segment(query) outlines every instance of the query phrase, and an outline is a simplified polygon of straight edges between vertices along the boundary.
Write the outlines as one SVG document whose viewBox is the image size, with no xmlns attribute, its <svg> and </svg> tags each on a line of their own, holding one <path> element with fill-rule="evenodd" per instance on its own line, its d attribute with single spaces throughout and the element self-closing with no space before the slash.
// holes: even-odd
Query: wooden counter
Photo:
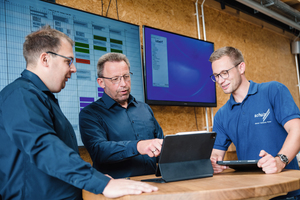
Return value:
<svg viewBox="0 0 300 200">
<path fill-rule="evenodd" d="M 252 198 L 259 199 L 265 199 L 295 190 L 300 189 L 300 170 L 286 170 L 277 174 L 266 174 L 260 171 L 258 172 L 236 172 L 233 170 L 229 169 L 222 172 L 224 173 L 217 174 L 212 177 L 181 181 L 166 183 L 148 183 L 158 187 L 160 189 L 156 192 L 148 193 L 144 193 L 140 195 L 127 195 L 116 199 L 121 200 L 173 200 L 180 200 L 184 199 L 193 200 L 203 199 L 212 200 L 223 199 L 221 200 L 248 199 Z M 109 199 L 100 194 L 99 196 L 86 191 L 83 191 L 83 200 L 98 200 Z M 146 176 L 132 177 L 131 180 L 139 180 L 151 178 L 155 178 L 154 174 Z"/>
</svg>

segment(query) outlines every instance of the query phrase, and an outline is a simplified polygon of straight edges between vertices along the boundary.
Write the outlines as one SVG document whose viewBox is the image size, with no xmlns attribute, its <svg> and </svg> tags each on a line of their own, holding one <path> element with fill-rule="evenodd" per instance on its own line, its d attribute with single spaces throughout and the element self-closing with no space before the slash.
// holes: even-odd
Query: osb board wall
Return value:
<svg viewBox="0 0 300 200">
<path fill-rule="evenodd" d="M 246 76 L 247 78 L 257 82 L 263 82 L 275 80 L 285 84 L 290 90 L 298 106 L 299 106 L 299 94 L 297 86 L 297 80 L 294 56 L 291 54 L 290 45 L 291 39 L 287 38 L 266 30 L 260 27 L 250 24 L 235 17 L 229 16 L 224 17 L 221 13 L 217 13 L 213 10 L 207 9 L 205 12 L 205 17 L 210 19 L 215 23 L 207 23 L 206 26 L 207 40 L 213 41 L 215 44 L 215 49 L 228 45 L 234 46 L 242 51 L 245 59 L 246 67 Z M 228 98 L 228 95 L 223 95 L 221 90 L 219 87 L 217 92 L 218 100 L 218 108 L 224 104 Z"/>
<path fill-rule="evenodd" d="M 299 93 L 297 85 L 297 80 L 294 55 L 291 54 L 290 45 L 293 39 L 273 32 L 262 27 L 238 18 L 238 14 L 234 16 L 205 5 L 204 7 L 206 36 L 207 41 L 215 42 L 215 49 L 228 45 L 233 46 L 241 50 L 244 54 L 246 65 L 246 77 L 257 82 L 278 81 L 286 85 L 292 94 L 295 101 L 299 107 Z M 117 16 L 116 1 L 112 0 L 106 17 L 117 19 L 118 15 L 120 20 L 138 25 L 142 33 L 142 25 L 146 25 L 165 30 L 192 37 L 197 38 L 197 25 L 195 13 L 195 0 L 118 0 L 118 14 Z M 154 112 L 155 117 L 160 124 L 163 130 L 165 135 L 183 131 L 187 131 L 204 130 L 206 125 L 205 120 L 205 108 L 169 106 L 151 106 Z M 105 16 L 108 6 L 110 0 L 103 0 L 103 8 L 102 10 L 101 0 L 56 0 L 56 3 L 101 15 Z M 217 108 L 213 108 L 214 115 L 220 107 L 224 105 L 229 98 L 229 95 L 225 95 L 219 87 L 217 87 Z M 211 125 L 210 114 L 210 109 L 208 109 L 209 118 L 209 125 Z M 212 0 L 207 0 L 208 4 Z M 141 45 L 142 43 L 142 35 L 141 33 Z M 203 27 L 201 27 L 201 32 L 202 34 Z"/>
</svg>

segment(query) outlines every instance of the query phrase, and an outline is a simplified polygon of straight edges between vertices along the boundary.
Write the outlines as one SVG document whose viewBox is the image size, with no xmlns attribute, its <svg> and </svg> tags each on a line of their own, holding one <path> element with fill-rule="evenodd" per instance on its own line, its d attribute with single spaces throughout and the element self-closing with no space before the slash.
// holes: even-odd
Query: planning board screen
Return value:
<svg viewBox="0 0 300 200">
<path fill-rule="evenodd" d="M 116 52 L 125 54 L 128 58 L 131 66 L 130 70 L 133 74 L 131 81 L 131 94 L 139 101 L 144 102 L 144 94 L 141 55 L 139 26 L 70 8 L 56 4 L 35 0 L 0 0 L 0 90 L 20 76 L 21 72 L 27 67 L 23 55 L 23 45 L 25 36 L 47 24 L 69 36 L 75 43 L 73 49 L 75 58 L 74 61 L 77 71 L 68 81 L 65 88 L 59 93 L 55 94 L 59 101 L 60 107 L 74 128 L 79 146 L 83 146 L 80 135 L 78 118 L 80 110 L 92 102 L 103 96 L 103 89 L 96 83 L 97 75 L 97 61 L 103 55 L 109 52 Z"/>
</svg>

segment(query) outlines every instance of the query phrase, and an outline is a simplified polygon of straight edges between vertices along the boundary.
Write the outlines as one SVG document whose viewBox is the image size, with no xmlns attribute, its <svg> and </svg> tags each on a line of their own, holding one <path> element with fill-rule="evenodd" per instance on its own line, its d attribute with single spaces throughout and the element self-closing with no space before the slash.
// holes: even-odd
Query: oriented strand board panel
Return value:
<svg viewBox="0 0 300 200">
<path fill-rule="evenodd" d="M 291 54 L 290 45 L 292 40 L 289 38 L 281 36 L 258 26 L 253 25 L 236 17 L 221 13 L 216 13 L 215 10 L 209 9 L 205 9 L 206 19 L 211 19 L 214 23 L 207 22 L 206 31 L 207 29 L 207 39 L 214 42 L 216 49 L 223 46 L 233 46 L 239 49 L 243 52 L 246 64 L 246 76 L 248 80 L 252 80 L 257 82 L 278 81 L 286 85 L 292 94 L 297 105 L 299 106 L 299 91 L 297 85 L 297 79 L 294 55 Z M 226 102 L 226 95 L 222 94 L 220 87 L 217 93 L 218 97 L 218 108 Z"/>
<path fill-rule="evenodd" d="M 204 6 L 205 26 L 207 40 L 215 43 L 215 49 L 228 45 L 233 46 L 239 49 L 243 52 L 246 63 L 246 77 L 257 82 L 263 82 L 275 80 L 284 84 L 288 87 L 298 106 L 300 105 L 295 63 L 294 55 L 291 54 L 290 45 L 294 38 L 289 37 L 284 34 L 277 33 L 264 26 L 258 25 L 240 18 L 244 14 L 229 10 L 229 14 L 225 12 L 229 9 L 227 8 L 223 11 L 209 5 L 216 2 L 212 0 L 207 0 Z M 112 0 L 108 11 L 109 0 L 55 0 L 59 4 L 64 5 L 86 11 L 116 19 L 139 25 L 146 25 L 196 38 L 198 37 L 197 30 L 197 22 L 195 14 L 195 0 L 118 0 L 116 6 L 116 1 Z M 205 112 L 204 108 L 168 106 L 151 106 L 158 121 L 163 129 L 165 134 L 173 134 L 177 132 L 186 131 L 204 130 L 206 125 Z M 214 113 L 229 100 L 229 95 L 225 95 L 219 87 L 217 89 L 218 107 L 213 109 Z M 210 126 L 211 124 L 210 109 L 208 109 L 208 120 Z M 201 34 L 203 31 L 203 27 L 201 27 Z"/>
</svg>

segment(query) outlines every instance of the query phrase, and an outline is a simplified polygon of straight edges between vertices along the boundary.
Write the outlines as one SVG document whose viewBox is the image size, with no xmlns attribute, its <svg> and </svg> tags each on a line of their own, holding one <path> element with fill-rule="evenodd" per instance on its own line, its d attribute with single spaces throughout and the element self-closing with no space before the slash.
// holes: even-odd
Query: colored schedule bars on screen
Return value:
<svg viewBox="0 0 300 200">
<path fill-rule="evenodd" d="M 55 95 L 59 102 L 62 110 L 74 128 L 79 146 L 83 146 L 79 131 L 78 118 L 80 110 L 103 95 L 103 89 L 99 87 L 96 81 L 97 77 L 97 61 L 103 55 L 109 52 L 116 52 L 125 54 L 129 60 L 131 65 L 130 71 L 134 73 L 134 77 L 132 78 L 131 93 L 137 100 L 144 101 L 142 68 L 140 42 L 140 34 L 138 25 L 128 23 L 108 18 L 74 9 L 68 7 L 37 0 L 0 0 L 0 91 L 8 84 L 18 78 L 26 65 L 22 51 L 25 36 L 47 24 L 69 36 L 74 42 L 74 63 L 78 71 L 71 76 L 65 88 L 59 93 Z"/>
<path fill-rule="evenodd" d="M 94 98 L 92 97 L 82 97 L 78 98 L 80 99 L 80 110 L 82 110 L 86 105 L 87 107 L 90 103 L 94 102 Z"/>
<path fill-rule="evenodd" d="M 107 49 L 106 45 L 107 39 L 107 38 L 102 36 L 94 35 L 94 50 L 105 51 L 106 53 Z"/>
<path fill-rule="evenodd" d="M 75 34 L 75 49 L 76 59 L 76 63 L 88 64 L 92 63 L 90 61 L 90 53 L 88 39 L 85 38 L 86 33 L 80 31 L 76 31 Z M 76 25 L 82 26 L 86 25 L 83 23 L 81 23 L 77 21 L 75 21 Z"/>
<path fill-rule="evenodd" d="M 98 97 L 101 98 L 103 96 L 104 90 L 103 88 L 99 87 L 98 88 Z"/>
<path fill-rule="evenodd" d="M 111 47 L 111 52 L 119 53 L 123 53 L 123 46 L 122 48 L 123 42 L 120 40 L 114 39 L 110 39 Z"/>
</svg>

